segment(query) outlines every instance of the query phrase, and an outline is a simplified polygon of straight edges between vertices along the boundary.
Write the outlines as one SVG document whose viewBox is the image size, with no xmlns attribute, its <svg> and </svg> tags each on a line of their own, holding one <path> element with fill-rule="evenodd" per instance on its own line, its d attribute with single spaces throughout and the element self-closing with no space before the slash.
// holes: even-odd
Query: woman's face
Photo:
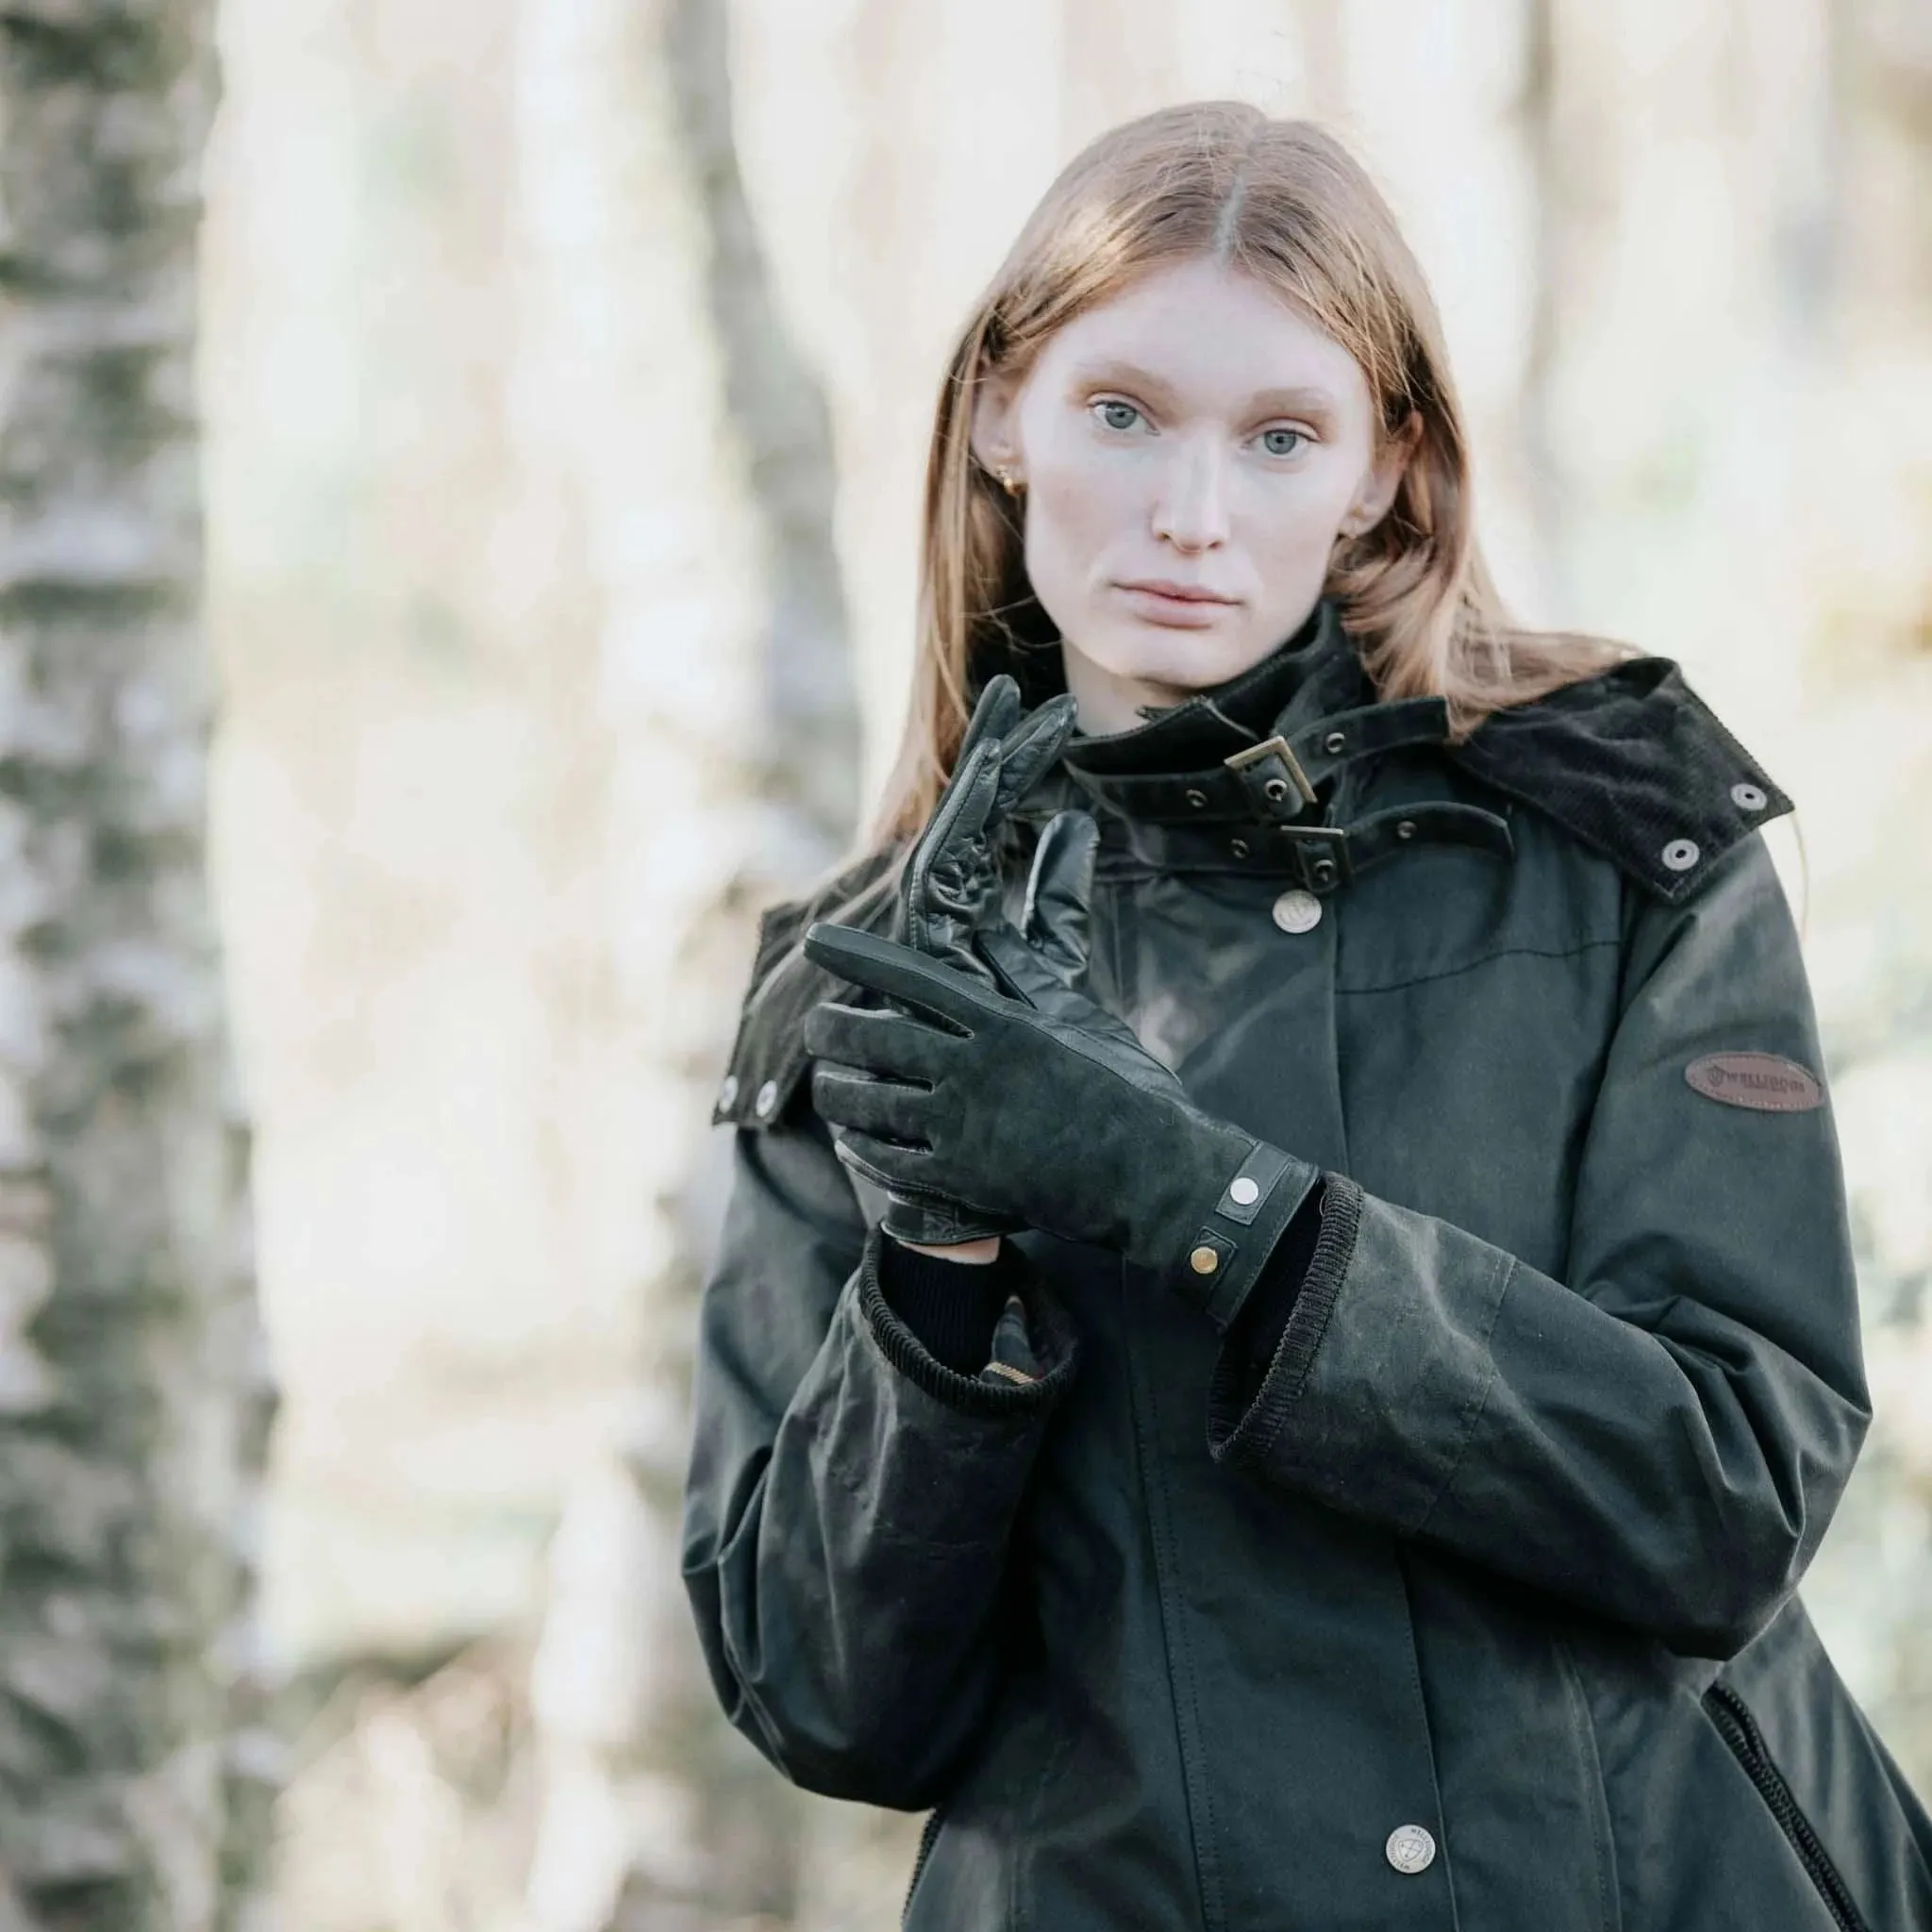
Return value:
<svg viewBox="0 0 1932 1932">
<path fill-rule="evenodd" d="M 1024 483 L 1024 560 L 1035 593 L 1062 636 L 1067 677 L 1088 733 L 1131 728 L 1143 706 L 1169 706 L 1255 665 L 1302 625 L 1319 600 L 1337 541 L 1373 526 L 1391 503 L 1410 443 L 1377 439 L 1368 379 L 1351 355 L 1284 299 L 1249 276 L 1200 258 L 1155 270 L 1060 328 L 1019 385 L 986 383 L 974 416 L 974 445 L 980 461 Z"/>
</svg>

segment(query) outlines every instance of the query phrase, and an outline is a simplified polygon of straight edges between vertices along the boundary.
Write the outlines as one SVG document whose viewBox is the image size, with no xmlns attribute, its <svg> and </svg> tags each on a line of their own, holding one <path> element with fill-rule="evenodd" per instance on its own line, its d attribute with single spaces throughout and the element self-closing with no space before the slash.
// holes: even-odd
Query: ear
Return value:
<svg viewBox="0 0 1932 1932">
<path fill-rule="evenodd" d="M 1341 525 L 1341 534 L 1351 539 L 1372 530 L 1389 512 L 1407 470 L 1422 439 L 1423 422 L 1420 413 L 1412 410 L 1398 430 L 1384 438 L 1371 468 Z"/>
<path fill-rule="evenodd" d="M 973 455 L 982 467 L 996 475 L 1002 469 L 1015 472 L 1020 465 L 1015 408 L 1019 385 L 1006 375 L 983 375 L 974 385 L 973 415 L 969 435 Z"/>
</svg>

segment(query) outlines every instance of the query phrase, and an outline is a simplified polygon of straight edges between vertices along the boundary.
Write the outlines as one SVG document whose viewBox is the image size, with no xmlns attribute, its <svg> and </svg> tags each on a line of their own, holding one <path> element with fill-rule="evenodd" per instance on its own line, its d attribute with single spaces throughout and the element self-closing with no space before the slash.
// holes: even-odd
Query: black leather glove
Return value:
<svg viewBox="0 0 1932 1932">
<path fill-rule="evenodd" d="M 1024 715 L 1015 681 L 1004 675 L 990 680 L 969 723 L 951 778 L 902 869 L 895 933 L 911 949 L 992 986 L 994 977 L 975 948 L 975 935 L 990 925 L 1005 926 L 1000 848 L 1008 817 L 1057 759 L 1075 719 L 1074 699 L 1062 696 Z M 1041 985 L 1052 982 L 1057 970 L 1075 974 L 1085 965 L 1084 918 L 1091 868 L 1091 824 L 1087 835 L 1049 829 L 1036 855 L 1025 924 L 1050 949 L 1037 967 Z M 908 1194 L 891 1189 L 882 1225 L 897 1241 L 923 1245 L 949 1245 L 1012 1231 L 1023 1224 L 938 1193 Z M 1058 938 L 1058 925 L 1071 916 L 1082 932 L 1072 955 Z M 1030 909 L 1038 900 L 1043 909 L 1037 924 Z"/>
<path fill-rule="evenodd" d="M 1317 1169 L 1193 1107 L 1171 1072 L 1144 1052 L 1126 1026 L 1056 977 L 1042 1007 L 1028 1003 L 1016 977 L 1039 972 L 1039 948 L 990 927 L 974 942 L 1004 988 L 876 936 L 816 923 L 806 935 L 805 953 L 827 971 L 891 1000 L 900 1010 L 861 1009 L 828 1001 L 807 1016 L 806 1042 L 815 1057 L 813 1105 L 839 1130 L 841 1157 L 857 1172 L 905 1197 L 965 1200 L 1064 1239 L 1105 1245 L 1161 1276 L 1224 1326 L 1234 1318 L 1280 1233 L 1319 1178 Z"/>
</svg>

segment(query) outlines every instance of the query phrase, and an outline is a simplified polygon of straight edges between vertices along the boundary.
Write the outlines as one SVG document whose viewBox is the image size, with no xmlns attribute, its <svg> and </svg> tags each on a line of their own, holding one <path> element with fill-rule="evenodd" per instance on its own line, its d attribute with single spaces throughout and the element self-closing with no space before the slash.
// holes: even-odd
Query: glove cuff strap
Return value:
<svg viewBox="0 0 1932 1932">
<path fill-rule="evenodd" d="M 1253 1144 L 1183 1256 L 1172 1282 L 1183 1298 L 1202 1309 L 1219 1329 L 1225 1330 L 1239 1312 L 1279 1236 L 1319 1178 L 1317 1169 L 1264 1142 Z"/>
</svg>

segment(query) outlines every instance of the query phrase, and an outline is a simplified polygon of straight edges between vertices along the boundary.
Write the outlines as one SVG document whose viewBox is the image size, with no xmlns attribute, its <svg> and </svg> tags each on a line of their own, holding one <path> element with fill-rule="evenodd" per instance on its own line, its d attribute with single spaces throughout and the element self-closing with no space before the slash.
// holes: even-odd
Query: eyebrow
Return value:
<svg viewBox="0 0 1932 1932">
<path fill-rule="evenodd" d="M 1071 372 L 1073 385 L 1111 384 L 1135 389 L 1167 403 L 1174 400 L 1172 387 L 1156 374 L 1124 360 L 1105 359 L 1078 365 Z M 1256 413 L 1334 411 L 1339 406 L 1337 397 L 1324 388 L 1310 385 L 1269 389 L 1257 392 L 1249 399 L 1247 408 Z"/>
</svg>

